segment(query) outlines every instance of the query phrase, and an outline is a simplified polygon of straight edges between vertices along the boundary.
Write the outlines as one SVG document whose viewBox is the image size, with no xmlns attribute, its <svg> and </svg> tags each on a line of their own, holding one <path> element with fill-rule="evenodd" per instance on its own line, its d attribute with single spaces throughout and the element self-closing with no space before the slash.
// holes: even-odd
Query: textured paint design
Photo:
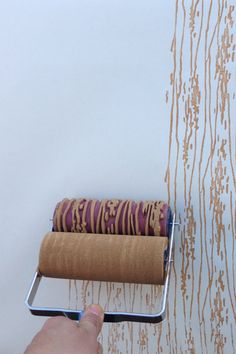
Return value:
<svg viewBox="0 0 236 354">
<path fill-rule="evenodd" d="M 178 323 L 179 312 L 183 312 L 185 343 L 178 332 L 179 327 L 175 328 L 177 332 L 173 346 L 191 352 L 199 352 L 234 353 L 233 337 L 229 336 L 231 328 L 236 328 L 236 304 L 234 260 L 235 256 L 235 162 L 233 155 L 235 150 L 235 125 L 231 116 L 231 105 L 234 99 L 235 71 L 234 59 L 235 55 L 235 42 L 233 32 L 234 6 L 226 1 L 213 2 L 195 1 L 191 2 L 176 2 L 176 21 L 174 35 L 171 49 L 173 57 L 174 70 L 171 74 L 171 104 L 169 158 L 166 179 L 168 186 L 169 199 L 174 201 L 174 207 L 179 214 L 181 225 L 181 243 L 175 257 L 182 260 L 175 263 L 176 272 L 180 268 L 182 273 L 177 276 L 177 295 L 181 290 L 181 297 L 176 314 Z M 169 168 L 175 164 L 175 170 Z"/>
<path fill-rule="evenodd" d="M 236 156 L 236 130 L 235 119 L 232 114 L 235 103 L 236 72 L 235 67 L 235 9 L 233 1 L 177 0 L 170 11 L 175 12 L 175 22 L 173 26 L 173 39 L 171 45 L 171 53 L 173 60 L 173 69 L 170 75 L 170 88 L 163 91 L 163 100 L 167 103 L 170 110 L 170 118 L 168 157 L 165 181 L 167 185 L 168 201 L 176 212 L 181 226 L 176 236 L 175 259 L 172 275 L 167 321 L 160 325 L 135 324 L 127 323 L 105 325 L 101 338 L 105 353 L 236 353 L 236 281 L 235 277 L 236 233 L 236 182 L 235 178 Z M 153 312 L 160 295 L 160 288 L 140 285 L 102 284 L 97 288 L 90 282 L 84 282 L 82 286 L 83 304 L 91 302 L 99 302 L 107 309 L 143 310 Z M 78 301 L 78 290 L 72 282 L 71 289 Z"/>
</svg>

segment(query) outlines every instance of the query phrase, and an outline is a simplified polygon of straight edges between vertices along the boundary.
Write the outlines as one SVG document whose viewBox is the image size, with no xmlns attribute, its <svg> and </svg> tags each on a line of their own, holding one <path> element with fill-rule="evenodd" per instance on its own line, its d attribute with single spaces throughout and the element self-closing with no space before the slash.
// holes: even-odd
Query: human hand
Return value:
<svg viewBox="0 0 236 354">
<path fill-rule="evenodd" d="M 83 318 L 77 323 L 65 317 L 55 317 L 47 320 L 42 328 L 34 338 L 31 343 L 27 348 L 24 354 L 102 354 L 102 345 L 96 340 L 101 330 L 103 322 L 104 313 L 102 309 L 99 305 L 90 305 L 85 311 Z"/>
</svg>

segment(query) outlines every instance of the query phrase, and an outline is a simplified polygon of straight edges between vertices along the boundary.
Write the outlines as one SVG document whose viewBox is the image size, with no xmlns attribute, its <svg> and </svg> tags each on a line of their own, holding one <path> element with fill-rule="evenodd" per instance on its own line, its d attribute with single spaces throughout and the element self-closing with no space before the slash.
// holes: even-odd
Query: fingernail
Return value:
<svg viewBox="0 0 236 354">
<path fill-rule="evenodd" d="M 104 317 L 104 311 L 100 305 L 93 304 L 93 305 L 88 306 L 88 309 L 87 307 L 86 312 L 88 312 L 92 313 L 101 318 L 102 321 Z"/>
</svg>

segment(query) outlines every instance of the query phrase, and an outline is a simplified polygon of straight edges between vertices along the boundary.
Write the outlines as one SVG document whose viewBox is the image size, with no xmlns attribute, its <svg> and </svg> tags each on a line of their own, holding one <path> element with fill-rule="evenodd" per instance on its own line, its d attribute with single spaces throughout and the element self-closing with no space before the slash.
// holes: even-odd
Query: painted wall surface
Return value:
<svg viewBox="0 0 236 354">
<path fill-rule="evenodd" d="M 36 2 L 12 0 L 0 3 L 0 186 L 1 214 L 0 303 L 1 309 L 0 354 L 20 354 L 46 319 L 30 316 L 24 304 L 24 299 L 37 264 L 38 252 L 42 238 L 51 228 L 51 219 L 55 203 L 64 197 L 155 199 L 168 200 L 181 224 L 176 233 L 174 261 L 168 304 L 167 319 L 160 326 L 134 323 L 105 324 L 100 337 L 105 353 L 236 353 L 236 279 L 235 274 L 236 240 L 236 122 L 235 88 L 236 83 L 235 48 L 235 1 L 171 0 L 158 2 L 153 0 L 45 1 Z M 120 309 L 154 313 L 159 306 L 161 289 L 156 286 L 46 280 L 43 285 L 36 304 L 83 307 L 92 302 L 98 302 L 110 311 Z"/>
</svg>

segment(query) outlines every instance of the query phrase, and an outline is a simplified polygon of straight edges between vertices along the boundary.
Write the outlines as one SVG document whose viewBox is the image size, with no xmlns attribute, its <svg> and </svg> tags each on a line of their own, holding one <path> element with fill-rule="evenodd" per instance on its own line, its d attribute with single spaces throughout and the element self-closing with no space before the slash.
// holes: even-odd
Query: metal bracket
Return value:
<svg viewBox="0 0 236 354">
<path fill-rule="evenodd" d="M 173 259 L 172 256 L 173 252 L 174 236 L 174 227 L 179 224 L 175 222 L 175 213 L 173 219 L 171 223 L 171 232 L 169 240 L 168 256 L 166 266 L 166 275 L 165 282 L 163 286 L 163 290 L 161 304 L 161 309 L 158 313 L 152 314 L 139 313 L 125 312 L 105 312 L 104 317 L 104 322 L 115 322 L 130 321 L 134 322 L 157 323 L 161 322 L 164 320 L 166 312 L 167 299 L 169 287 L 171 270 L 171 263 L 173 263 Z M 79 321 L 83 315 L 84 310 L 74 310 L 63 308 L 39 307 L 34 306 L 33 304 L 42 276 L 38 271 L 36 271 L 25 301 L 26 305 L 32 314 L 40 316 L 64 316 L 70 318 L 70 319 Z"/>
</svg>

